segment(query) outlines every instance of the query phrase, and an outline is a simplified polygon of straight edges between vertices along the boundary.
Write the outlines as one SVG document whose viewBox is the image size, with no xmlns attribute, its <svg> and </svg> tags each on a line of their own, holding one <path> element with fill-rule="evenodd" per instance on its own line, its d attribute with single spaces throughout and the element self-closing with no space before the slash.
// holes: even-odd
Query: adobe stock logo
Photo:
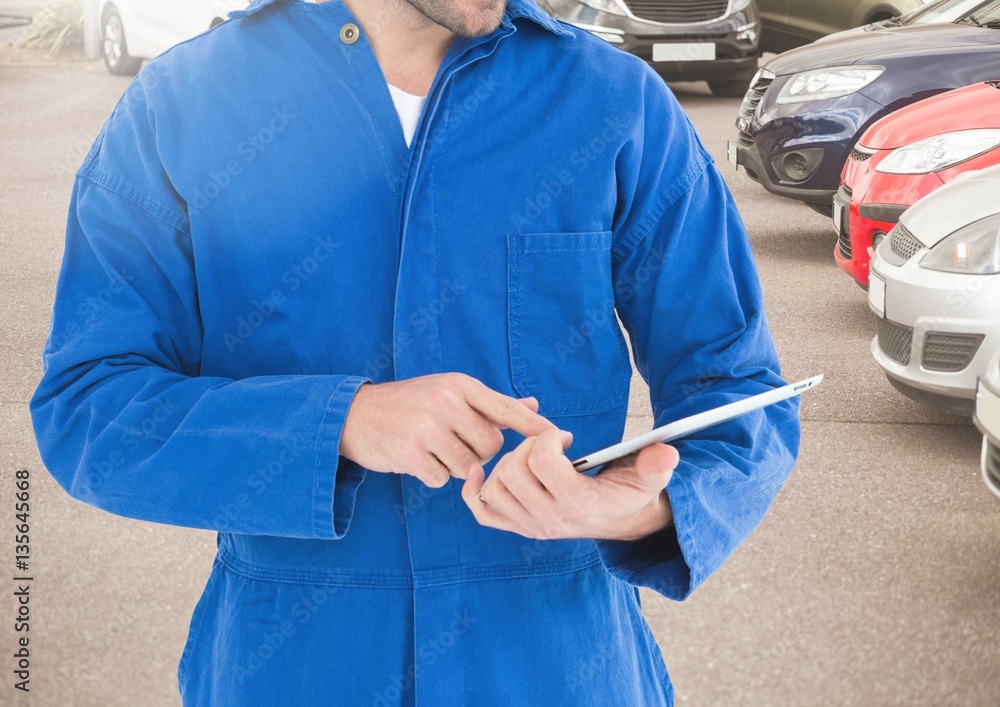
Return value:
<svg viewBox="0 0 1000 707">
<path fill-rule="evenodd" d="M 222 194 L 244 170 L 258 158 L 276 138 L 280 133 L 284 132 L 296 116 L 286 108 L 274 108 L 268 121 L 246 137 L 236 148 L 236 153 L 241 159 L 233 158 L 219 164 L 219 169 L 209 171 L 207 175 L 208 179 L 195 193 L 188 203 L 189 217 L 197 214 L 209 206 L 211 202 Z"/>
</svg>

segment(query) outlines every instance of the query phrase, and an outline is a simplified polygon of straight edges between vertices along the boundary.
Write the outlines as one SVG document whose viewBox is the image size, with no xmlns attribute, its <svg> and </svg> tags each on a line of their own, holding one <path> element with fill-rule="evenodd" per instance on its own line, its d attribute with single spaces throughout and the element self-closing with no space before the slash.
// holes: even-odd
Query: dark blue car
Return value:
<svg viewBox="0 0 1000 707">
<path fill-rule="evenodd" d="M 1000 0 L 959 23 L 889 29 L 840 40 L 812 44 L 775 57 L 757 73 L 744 99 L 737 119 L 738 141 L 729 145 L 729 160 L 772 193 L 805 202 L 822 213 L 829 213 L 844 165 L 856 141 L 872 123 L 899 108 L 938 93 L 982 81 L 1000 78 Z"/>
</svg>

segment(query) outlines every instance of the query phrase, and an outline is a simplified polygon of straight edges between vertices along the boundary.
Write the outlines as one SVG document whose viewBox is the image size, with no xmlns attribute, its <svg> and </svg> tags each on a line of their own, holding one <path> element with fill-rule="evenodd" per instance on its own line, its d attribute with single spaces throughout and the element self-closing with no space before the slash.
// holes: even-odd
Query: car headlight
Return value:
<svg viewBox="0 0 1000 707">
<path fill-rule="evenodd" d="M 877 172 L 893 174 L 927 174 L 945 169 L 994 149 L 1000 146 L 1000 129 L 970 129 L 936 135 L 896 149 L 875 168 Z"/>
<path fill-rule="evenodd" d="M 732 0 L 729 12 L 732 13 L 738 12 L 746 9 L 750 5 L 753 0 Z"/>
<path fill-rule="evenodd" d="M 606 13 L 624 16 L 627 16 L 627 12 L 618 0 L 579 0 L 584 4 L 590 7 Z"/>
<path fill-rule="evenodd" d="M 777 104 L 791 104 L 840 97 L 852 94 L 871 84 L 885 71 L 883 67 L 848 66 L 806 71 L 795 75 L 785 84 L 778 96 Z"/>
<path fill-rule="evenodd" d="M 974 275 L 987 275 L 1000 273 L 1000 213 L 977 221 L 960 229 L 937 244 L 920 260 L 920 266 L 929 269 L 947 272 Z"/>
</svg>

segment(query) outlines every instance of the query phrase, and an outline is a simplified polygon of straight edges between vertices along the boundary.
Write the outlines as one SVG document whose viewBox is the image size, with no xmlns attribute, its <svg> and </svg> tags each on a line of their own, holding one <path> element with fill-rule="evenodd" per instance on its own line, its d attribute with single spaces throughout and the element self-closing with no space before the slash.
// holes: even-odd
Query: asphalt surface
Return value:
<svg viewBox="0 0 1000 707">
<path fill-rule="evenodd" d="M 732 187 L 750 232 L 786 379 L 826 372 L 827 380 L 803 402 L 804 435 L 800 463 L 760 528 L 688 602 L 676 604 L 644 591 L 645 611 L 666 656 L 679 704 L 779 706 L 838 705 L 996 705 L 1000 700 L 1000 503 L 984 488 L 978 472 L 979 436 L 968 422 L 923 409 L 892 390 L 868 353 L 875 326 L 861 290 L 833 264 L 834 237 L 829 222 L 806 208 L 768 195 L 725 163 L 725 139 L 732 136 L 738 101 L 713 99 L 701 85 L 685 84 L 674 88 Z M 0 705 L 140 705 L 155 707 L 179 704 L 175 675 L 191 612 L 207 577 L 215 549 L 214 534 L 117 518 L 71 500 L 43 470 L 34 443 L 26 404 L 40 374 L 39 354 L 46 334 L 73 173 L 128 80 L 109 76 L 98 62 L 62 66 L 0 65 L 0 289 L 4 314 L 0 319 L 0 508 L 13 515 L 14 469 L 31 470 L 32 624 L 30 697 L 12 689 L 14 588 L 8 581 L 14 553 L 9 531 L 0 552 L 0 656 Z M 651 424 L 646 390 L 635 386 L 629 432 L 640 432 Z"/>
</svg>

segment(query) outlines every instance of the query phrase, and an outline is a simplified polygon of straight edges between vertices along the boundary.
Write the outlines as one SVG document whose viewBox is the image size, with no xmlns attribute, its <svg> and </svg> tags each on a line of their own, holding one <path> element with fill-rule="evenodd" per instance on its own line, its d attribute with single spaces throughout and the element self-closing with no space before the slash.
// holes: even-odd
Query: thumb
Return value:
<svg viewBox="0 0 1000 707">
<path fill-rule="evenodd" d="M 674 447 L 663 443 L 656 443 L 641 449 L 634 463 L 635 474 L 643 481 L 662 486 L 679 462 L 679 454 Z"/>
</svg>

